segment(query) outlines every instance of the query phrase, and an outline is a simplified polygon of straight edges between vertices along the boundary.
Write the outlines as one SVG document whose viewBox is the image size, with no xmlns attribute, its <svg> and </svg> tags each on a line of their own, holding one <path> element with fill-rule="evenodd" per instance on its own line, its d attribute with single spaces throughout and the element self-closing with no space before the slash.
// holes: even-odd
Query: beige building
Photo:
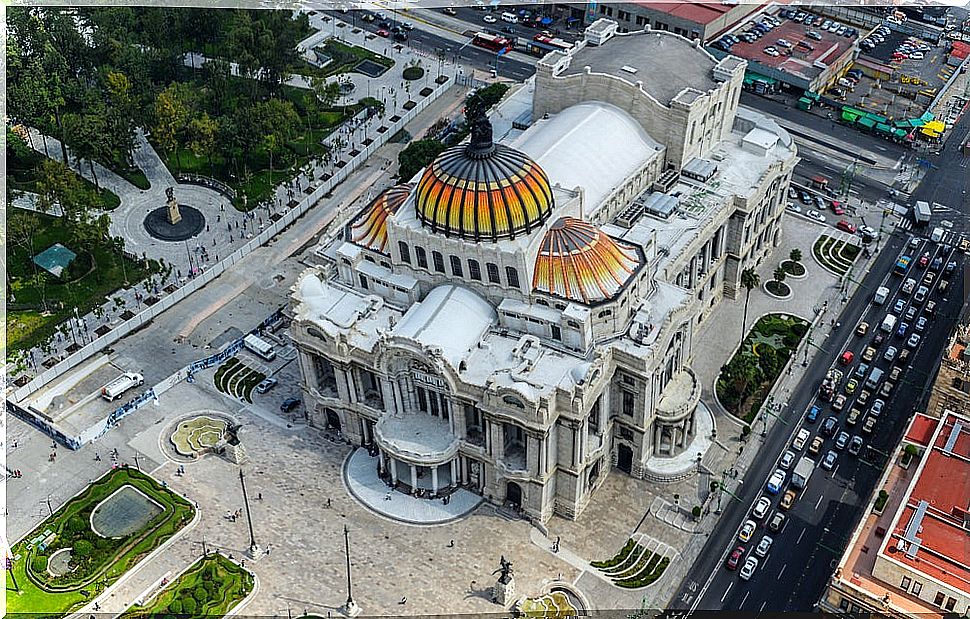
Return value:
<svg viewBox="0 0 970 619">
<path fill-rule="evenodd" d="M 944 351 L 940 367 L 933 386 L 927 408 L 927 414 L 940 417 L 945 409 L 970 416 L 970 320 L 965 324 L 957 325 L 950 341 Z"/>
<path fill-rule="evenodd" d="M 792 138 L 772 121 L 737 106 L 745 64 L 734 57 L 717 61 L 695 43 L 671 33 L 618 33 L 615 22 L 598 20 L 575 49 L 541 59 L 536 78 L 513 89 L 491 113 L 475 122 L 469 143 L 448 149 L 411 181 L 385 192 L 351 221 L 342 235 L 317 249 L 322 265 L 305 271 L 293 289 L 291 334 L 298 347 L 309 423 L 333 429 L 371 453 L 373 470 L 392 489 L 431 499 L 467 490 L 544 522 L 554 514 L 576 517 L 613 466 L 630 475 L 663 479 L 671 460 L 695 462 L 695 444 L 708 444 L 714 418 L 699 402 L 700 386 L 691 369 L 695 329 L 725 295 L 736 295 L 740 270 L 763 260 L 777 243 L 796 151 Z"/>
<path fill-rule="evenodd" d="M 945 410 L 940 419 L 916 414 L 878 487 L 887 497 L 881 500 L 877 490 L 868 506 L 869 510 L 855 531 L 820 603 L 821 610 L 836 613 L 873 613 L 879 616 L 927 619 L 944 615 L 965 616 L 970 612 L 970 451 L 970 418 Z M 904 450 L 910 444 L 921 453 L 907 464 L 904 459 Z"/>
</svg>

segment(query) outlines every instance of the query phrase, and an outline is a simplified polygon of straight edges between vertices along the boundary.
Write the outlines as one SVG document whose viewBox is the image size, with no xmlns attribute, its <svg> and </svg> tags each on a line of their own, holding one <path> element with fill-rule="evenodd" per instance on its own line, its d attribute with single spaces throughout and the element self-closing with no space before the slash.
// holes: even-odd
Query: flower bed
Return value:
<svg viewBox="0 0 970 619">
<path fill-rule="evenodd" d="M 781 266 L 789 276 L 796 278 L 800 278 L 805 276 L 806 272 L 804 265 L 790 260 L 785 260 L 781 262 Z"/>
</svg>

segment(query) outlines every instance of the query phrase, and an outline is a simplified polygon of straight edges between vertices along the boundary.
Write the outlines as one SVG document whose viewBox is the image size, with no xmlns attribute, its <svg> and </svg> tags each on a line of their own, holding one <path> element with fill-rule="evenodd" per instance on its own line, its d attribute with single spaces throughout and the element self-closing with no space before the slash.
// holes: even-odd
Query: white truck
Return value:
<svg viewBox="0 0 970 619">
<path fill-rule="evenodd" d="M 873 301 L 875 304 L 880 305 L 884 304 L 890 293 L 889 288 L 884 286 L 880 286 L 877 290 L 874 296 Z"/>
<path fill-rule="evenodd" d="M 930 204 L 924 201 L 916 201 L 913 210 L 913 215 L 915 223 L 919 225 L 925 225 L 931 220 L 932 212 Z"/>
<path fill-rule="evenodd" d="M 115 400 L 122 396 L 127 390 L 133 387 L 140 386 L 144 383 L 144 379 L 141 374 L 132 372 L 126 372 L 102 387 L 101 392 L 102 397 L 109 401 Z"/>
<path fill-rule="evenodd" d="M 939 242 L 942 240 L 944 233 L 944 229 L 941 227 L 936 227 L 932 230 L 931 237 L 932 242 Z"/>
<path fill-rule="evenodd" d="M 881 330 L 887 333 L 892 333 L 895 328 L 897 317 L 892 314 L 888 314 L 884 319 L 880 326 Z"/>
<path fill-rule="evenodd" d="M 809 457 L 802 457 L 796 465 L 793 471 L 791 481 L 791 486 L 795 489 L 799 491 L 803 490 L 806 486 L 815 468 L 816 462 Z"/>
<path fill-rule="evenodd" d="M 247 334 L 244 339 L 244 345 L 247 349 L 268 361 L 272 361 L 276 357 L 276 353 L 272 345 L 254 334 Z"/>
</svg>

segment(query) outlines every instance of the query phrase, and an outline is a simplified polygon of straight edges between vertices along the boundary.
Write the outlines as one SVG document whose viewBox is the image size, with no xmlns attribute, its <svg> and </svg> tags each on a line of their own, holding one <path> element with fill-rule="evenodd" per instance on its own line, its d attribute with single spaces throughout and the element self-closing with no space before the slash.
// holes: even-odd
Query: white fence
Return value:
<svg viewBox="0 0 970 619">
<path fill-rule="evenodd" d="M 320 184 L 311 194 L 307 195 L 293 208 L 251 240 L 218 263 L 211 266 L 179 288 L 105 334 L 83 347 L 13 392 L 12 399 L 19 402 L 67 371 L 146 324 L 187 296 L 209 283 L 253 251 L 273 238 L 306 212 L 324 196 L 329 193 L 377 150 L 416 116 L 453 85 L 453 78 L 443 84 L 436 85 L 432 93 L 416 102 L 416 106 L 404 113 L 369 145 L 365 147 L 345 165 L 334 172 L 333 176 Z"/>
</svg>

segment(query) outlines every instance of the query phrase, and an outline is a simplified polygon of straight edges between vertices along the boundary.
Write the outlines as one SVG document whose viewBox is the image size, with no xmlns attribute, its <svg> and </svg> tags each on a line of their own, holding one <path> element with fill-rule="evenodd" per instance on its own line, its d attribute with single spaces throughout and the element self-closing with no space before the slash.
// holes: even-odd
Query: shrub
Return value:
<svg viewBox="0 0 970 619">
<path fill-rule="evenodd" d="M 876 511 L 881 511 L 885 506 L 888 500 L 889 496 L 888 492 L 881 489 L 875 502 L 874 507 Z"/>
<path fill-rule="evenodd" d="M 916 446 L 912 444 L 907 444 L 904 448 L 904 453 L 912 458 L 918 455 L 918 450 Z"/>
<path fill-rule="evenodd" d="M 193 591 L 192 597 L 194 597 L 197 602 L 203 605 L 208 598 L 209 598 L 209 594 L 203 586 L 199 585 Z"/>
<path fill-rule="evenodd" d="M 80 539 L 74 542 L 72 550 L 72 556 L 80 559 L 90 556 L 95 546 L 89 541 L 85 539 Z"/>
<path fill-rule="evenodd" d="M 700 518 L 702 511 L 702 509 L 700 505 L 695 505 L 692 509 L 692 515 L 695 519 Z"/>
<path fill-rule="evenodd" d="M 746 425 L 742 427 L 741 433 L 742 437 L 746 437 L 751 434 L 751 429 L 750 425 Z"/>
<path fill-rule="evenodd" d="M 195 599 L 191 597 L 185 597 L 182 601 L 182 611 L 188 615 L 192 615 L 197 609 L 198 605 Z"/>
<path fill-rule="evenodd" d="M 419 79 L 423 76 L 425 72 L 423 68 L 419 66 L 409 66 L 404 69 L 403 74 L 403 78 L 406 80 L 411 81 Z"/>
<path fill-rule="evenodd" d="M 176 598 L 168 606 L 168 611 L 176 615 L 183 613 L 183 604 L 181 600 Z"/>
<path fill-rule="evenodd" d="M 75 533 L 79 533 L 88 529 L 88 523 L 83 517 L 78 514 L 70 517 L 66 523 L 65 528 L 68 532 Z"/>
<path fill-rule="evenodd" d="M 32 557 L 30 565 L 32 571 L 36 573 L 41 573 L 47 570 L 48 562 L 48 557 L 44 555 L 39 555 Z"/>
<path fill-rule="evenodd" d="M 625 560 L 633 549 L 636 544 L 632 538 L 627 540 L 626 544 L 621 549 L 614 557 L 604 561 L 597 561 L 591 562 L 591 566 L 598 568 L 609 568 L 617 566 Z"/>
</svg>

